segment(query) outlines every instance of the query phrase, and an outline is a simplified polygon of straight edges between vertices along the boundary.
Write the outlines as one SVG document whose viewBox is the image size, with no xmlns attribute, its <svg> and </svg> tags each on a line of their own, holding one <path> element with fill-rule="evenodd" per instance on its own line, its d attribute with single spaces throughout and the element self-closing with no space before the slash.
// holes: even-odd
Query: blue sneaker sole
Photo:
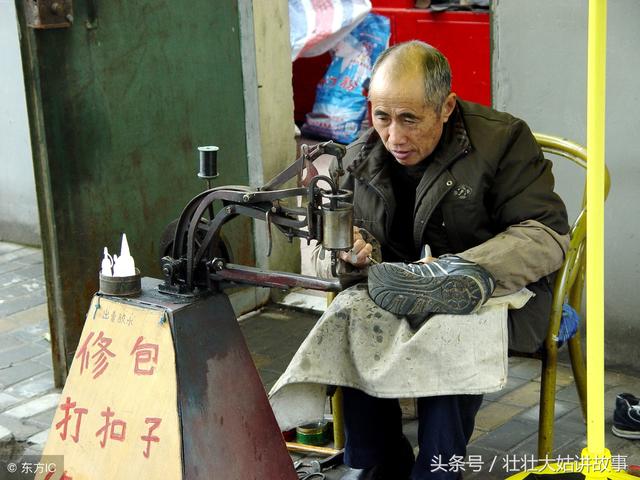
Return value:
<svg viewBox="0 0 640 480">
<path fill-rule="evenodd" d="M 368 285 L 369 295 L 376 304 L 385 310 L 400 316 L 429 313 L 456 314 L 471 314 L 479 308 L 484 298 L 484 290 L 480 282 L 467 275 L 461 274 L 454 274 L 435 277 L 417 275 L 391 264 L 383 263 L 369 267 L 368 274 Z"/>
</svg>

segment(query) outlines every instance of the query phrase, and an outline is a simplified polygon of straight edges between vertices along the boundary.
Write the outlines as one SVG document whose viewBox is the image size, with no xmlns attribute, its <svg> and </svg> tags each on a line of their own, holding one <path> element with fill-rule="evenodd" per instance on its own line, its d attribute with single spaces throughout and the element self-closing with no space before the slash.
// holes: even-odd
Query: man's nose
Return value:
<svg viewBox="0 0 640 480">
<path fill-rule="evenodd" d="M 389 138 L 388 141 L 393 145 L 399 146 L 404 144 L 406 140 L 406 136 L 404 130 L 401 125 L 397 122 L 393 121 L 390 125 L 388 130 L 389 134 Z"/>
</svg>

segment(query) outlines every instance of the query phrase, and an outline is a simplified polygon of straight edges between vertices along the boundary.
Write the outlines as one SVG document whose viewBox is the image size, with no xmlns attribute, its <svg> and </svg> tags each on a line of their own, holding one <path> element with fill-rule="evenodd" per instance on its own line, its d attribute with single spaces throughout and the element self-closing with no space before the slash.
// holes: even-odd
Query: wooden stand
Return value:
<svg viewBox="0 0 640 480">
<path fill-rule="evenodd" d="M 183 299 L 159 293 L 155 288 L 160 280 L 143 279 L 142 295 L 133 299 L 95 295 L 88 312 L 80 341 L 43 454 L 64 456 L 64 466 L 52 475 L 46 472 L 35 476 L 37 480 L 74 480 L 166 478 L 179 480 L 206 479 L 243 480 L 253 478 L 297 479 L 295 471 L 227 296 L 221 293 L 195 299 Z"/>
</svg>

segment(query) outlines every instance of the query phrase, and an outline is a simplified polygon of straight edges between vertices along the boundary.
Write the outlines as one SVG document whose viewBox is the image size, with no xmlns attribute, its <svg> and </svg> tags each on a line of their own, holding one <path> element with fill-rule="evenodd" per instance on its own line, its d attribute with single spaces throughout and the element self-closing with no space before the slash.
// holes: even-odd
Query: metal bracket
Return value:
<svg viewBox="0 0 640 480">
<path fill-rule="evenodd" d="M 72 0 L 23 0 L 27 25 L 32 28 L 37 29 L 66 28 L 70 27 L 73 22 L 73 15 Z"/>
</svg>

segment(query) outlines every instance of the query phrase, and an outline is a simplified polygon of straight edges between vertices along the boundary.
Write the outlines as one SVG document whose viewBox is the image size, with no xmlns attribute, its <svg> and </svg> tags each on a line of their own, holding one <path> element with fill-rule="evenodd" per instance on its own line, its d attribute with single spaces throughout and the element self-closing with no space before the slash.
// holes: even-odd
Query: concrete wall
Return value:
<svg viewBox="0 0 640 480">
<path fill-rule="evenodd" d="M 609 365 L 627 367 L 638 370 L 637 340 L 640 336 L 638 281 L 640 277 L 640 246 L 638 239 L 640 228 L 640 197 L 637 192 L 640 184 L 640 148 L 635 140 L 639 133 L 637 114 L 640 110 L 640 90 L 637 85 L 640 74 L 640 30 L 636 27 L 640 14 L 640 3 L 636 0 L 617 0 L 608 4 L 606 160 L 611 173 L 612 187 L 606 206 L 605 297 L 606 307 L 606 359 Z M 495 0 L 493 22 L 493 84 L 494 106 L 525 119 L 533 130 L 563 136 L 586 145 L 587 2 L 580 0 L 536 0 Z M 582 193 L 584 177 L 576 168 L 569 168 L 566 161 L 559 160 L 556 170 L 557 189 L 566 200 L 571 214 L 576 213 Z"/>
<path fill-rule="evenodd" d="M 291 50 L 289 37 L 288 0 L 274 0 L 269 2 L 253 1 L 257 89 L 257 106 L 259 113 L 260 157 L 250 159 L 250 179 L 253 186 L 264 183 L 295 160 L 296 146 L 294 136 Z M 255 234 L 256 256 L 259 265 L 265 268 L 298 272 L 300 268 L 300 259 L 299 244 L 297 240 L 290 244 L 280 232 L 273 226 L 273 244 L 271 256 L 266 258 L 267 244 L 267 236 L 264 222 L 256 222 Z M 286 186 L 296 186 L 291 182 Z"/>
<path fill-rule="evenodd" d="M 25 244 L 40 245 L 40 233 L 29 132 L 15 10 L 14 0 L 0 0 L 0 100 L 0 174 L 0 239 Z"/>
</svg>

